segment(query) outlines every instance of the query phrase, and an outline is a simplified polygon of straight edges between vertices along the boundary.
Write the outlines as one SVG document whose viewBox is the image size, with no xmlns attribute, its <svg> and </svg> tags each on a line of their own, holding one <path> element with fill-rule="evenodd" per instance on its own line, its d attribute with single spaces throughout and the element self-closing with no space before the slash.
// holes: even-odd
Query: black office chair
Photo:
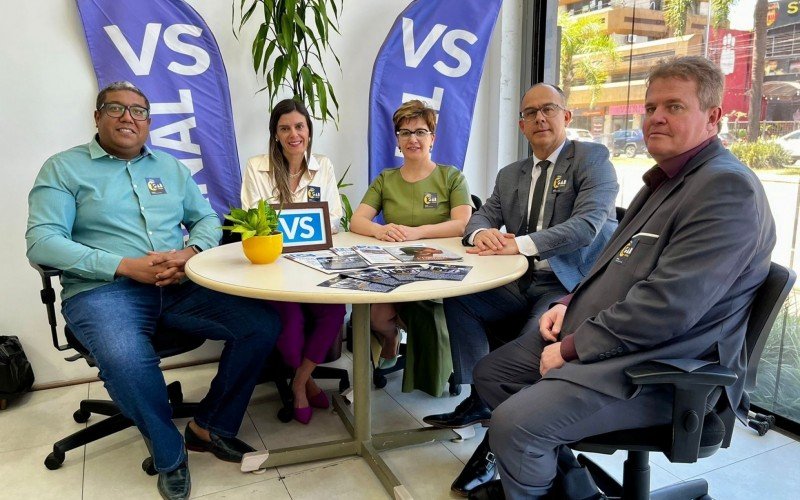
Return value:
<svg viewBox="0 0 800 500">
<path fill-rule="evenodd" d="M 294 411 L 293 405 L 294 397 L 288 382 L 294 375 L 293 369 L 284 363 L 276 348 L 271 355 L 259 379 L 259 383 L 274 382 L 278 391 L 282 406 L 277 413 L 277 417 L 281 422 L 288 423 L 293 419 Z M 313 371 L 311 375 L 316 380 L 339 380 L 339 393 L 346 391 L 350 386 L 349 374 L 346 369 L 319 365 Z M 338 360 L 341 356 L 343 337 L 341 330 L 326 356 L 325 363 L 329 363 Z M 241 235 L 224 229 L 220 245 L 241 241 Z M 306 325 L 307 330 L 314 325 L 309 321 Z"/>
<path fill-rule="evenodd" d="M 625 215 L 627 210 L 626 208 L 617 206 L 616 208 L 615 206 L 616 219 L 619 223 L 622 221 Z"/>
<path fill-rule="evenodd" d="M 87 400 L 80 401 L 79 409 L 73 413 L 73 418 L 78 424 L 86 423 L 93 414 L 107 415 L 108 418 L 90 425 L 56 442 L 51 453 L 45 458 L 45 466 L 51 470 L 59 469 L 64 462 L 66 452 L 111 435 L 134 425 L 130 419 L 122 415 L 116 404 L 109 400 Z M 64 329 L 66 344 L 60 344 L 57 331 L 57 318 L 54 304 L 56 295 L 52 285 L 52 279 L 61 275 L 62 270 L 30 263 L 38 271 L 42 281 L 41 300 L 46 308 L 54 347 L 59 351 L 75 350 L 77 353 L 64 359 L 71 362 L 82 359 L 94 368 L 97 364 L 88 351 L 74 336 L 67 325 Z M 153 347 L 161 359 L 187 352 L 201 346 L 205 339 L 172 330 L 160 330 L 153 338 Z M 193 417 L 197 409 L 198 403 L 184 403 L 180 382 L 175 381 L 167 386 L 169 400 L 173 410 L 173 418 L 186 418 Z M 143 470 L 151 475 L 157 474 L 152 462 L 152 457 L 147 457 L 142 464 Z"/>
<path fill-rule="evenodd" d="M 627 499 L 708 499 L 708 484 L 703 478 L 672 485 L 650 492 L 649 487 L 649 452 L 661 452 L 673 463 L 693 463 L 716 452 L 720 447 L 727 448 L 730 443 L 736 418 L 723 395 L 715 409 L 706 415 L 705 407 L 708 396 L 714 391 L 735 382 L 737 376 L 724 366 L 710 365 L 694 370 L 674 368 L 672 364 L 650 362 L 627 369 L 626 374 L 635 385 L 670 384 L 674 387 L 673 424 L 613 432 L 591 437 L 569 446 L 575 450 L 611 454 L 618 450 L 628 450 L 628 457 L 624 464 L 623 483 L 619 483 L 586 456 L 580 455 L 577 460 L 589 469 L 596 484 L 609 498 L 620 497 Z M 757 291 L 748 322 L 744 347 L 748 360 L 745 385 L 745 393 L 754 390 L 758 363 L 771 328 L 796 279 L 793 271 L 773 262 L 766 280 Z"/>
</svg>

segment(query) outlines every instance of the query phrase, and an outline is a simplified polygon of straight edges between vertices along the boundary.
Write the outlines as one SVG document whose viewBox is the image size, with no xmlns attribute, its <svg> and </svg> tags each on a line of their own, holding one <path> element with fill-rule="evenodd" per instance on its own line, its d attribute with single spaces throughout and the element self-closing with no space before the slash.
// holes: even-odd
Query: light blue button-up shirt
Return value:
<svg viewBox="0 0 800 500">
<path fill-rule="evenodd" d="M 123 257 L 137 258 L 146 255 L 148 251 L 167 251 L 193 245 L 206 249 L 216 246 L 221 236 L 220 223 L 209 203 L 202 195 L 189 170 L 172 155 L 144 147 L 142 154 L 130 160 L 116 158 L 105 151 L 94 138 L 91 142 L 57 154 L 46 161 L 39 173 L 29 196 L 29 215 L 26 235 L 28 259 L 36 263 L 51 266 L 65 271 L 61 280 L 63 287 L 62 300 L 112 281 Z M 189 230 L 189 238 L 185 243 L 182 226 Z"/>
</svg>

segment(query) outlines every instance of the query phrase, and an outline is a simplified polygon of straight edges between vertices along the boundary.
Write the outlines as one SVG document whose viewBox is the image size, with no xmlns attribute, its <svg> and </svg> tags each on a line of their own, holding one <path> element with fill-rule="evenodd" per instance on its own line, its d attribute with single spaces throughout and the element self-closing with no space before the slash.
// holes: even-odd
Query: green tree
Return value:
<svg viewBox="0 0 800 500">
<path fill-rule="evenodd" d="M 689 14 L 695 13 L 699 4 L 699 0 L 664 0 L 662 9 L 664 14 L 664 21 L 667 26 L 672 29 L 674 36 L 683 36 L 686 32 Z M 730 7 L 737 0 L 711 0 L 711 23 L 713 27 L 717 27 L 727 21 L 730 11 Z"/>
<path fill-rule="evenodd" d="M 571 16 L 566 11 L 559 13 L 558 24 L 561 30 L 560 77 L 560 85 L 568 100 L 573 82 L 577 79 L 584 80 L 591 89 L 590 107 L 599 99 L 602 86 L 608 79 L 609 72 L 619 59 L 616 44 L 609 34 L 605 32 L 602 19 L 592 16 Z"/>
</svg>

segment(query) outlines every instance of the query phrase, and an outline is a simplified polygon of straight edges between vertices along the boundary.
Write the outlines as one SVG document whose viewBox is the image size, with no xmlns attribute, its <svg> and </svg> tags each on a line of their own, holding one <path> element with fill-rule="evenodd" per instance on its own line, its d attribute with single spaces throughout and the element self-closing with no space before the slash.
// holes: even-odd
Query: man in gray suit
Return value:
<svg viewBox="0 0 800 500">
<path fill-rule="evenodd" d="M 746 361 L 742 348 L 750 309 L 755 292 L 766 277 L 775 240 L 774 222 L 760 180 L 724 148 L 716 136 L 724 78 L 718 68 L 700 56 L 677 58 L 654 67 L 649 77 L 645 106 L 644 135 L 648 150 L 658 164 L 644 175 L 645 185 L 633 201 L 608 245 L 575 292 L 545 313 L 540 320 L 540 334 L 528 333 L 485 357 L 475 369 L 476 390 L 494 410 L 488 435 L 502 477 L 473 490 L 471 498 L 540 498 L 548 493 L 556 473 L 556 455 L 565 444 L 605 432 L 664 424 L 671 420 L 672 397 L 669 390 L 647 386 L 638 391 L 625 378 L 624 368 L 654 359 L 689 358 L 717 362 L 734 370 L 740 378 L 721 395 L 743 417 L 741 405 Z"/>
<path fill-rule="evenodd" d="M 560 88 L 547 84 L 536 84 L 527 91 L 521 102 L 519 127 L 531 145 L 533 156 L 507 166 L 498 173 L 493 193 L 486 202 L 471 218 L 465 230 L 464 245 L 475 245 L 468 252 L 486 256 L 502 254 L 522 254 L 529 257 L 529 271 L 521 279 L 503 287 L 476 294 L 443 300 L 450 340 L 456 383 L 471 383 L 473 366 L 490 351 L 487 329 L 501 321 L 518 320 L 516 327 L 504 325 L 505 341 L 516 337 L 523 322 L 527 321 L 521 332 L 538 331 L 538 317 L 555 300 L 569 293 L 589 270 L 616 227 L 615 204 L 618 186 L 608 150 L 600 144 L 567 140 L 566 127 L 572 119 Z M 456 428 L 487 421 L 490 417 L 489 409 L 474 392 L 452 412 L 425 417 L 424 421 L 434 426 Z M 494 464 L 486 459 L 485 442 L 453 485 L 454 492 L 467 494 L 475 478 L 494 475 Z"/>
</svg>

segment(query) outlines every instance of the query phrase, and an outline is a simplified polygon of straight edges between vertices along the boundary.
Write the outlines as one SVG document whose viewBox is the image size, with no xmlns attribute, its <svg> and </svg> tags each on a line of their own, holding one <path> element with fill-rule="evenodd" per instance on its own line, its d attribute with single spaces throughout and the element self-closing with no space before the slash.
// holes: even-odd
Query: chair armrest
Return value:
<svg viewBox="0 0 800 500">
<path fill-rule="evenodd" d="M 709 397 L 713 391 L 719 387 L 732 385 L 737 379 L 737 375 L 729 369 L 714 363 L 706 363 L 695 360 L 655 360 L 627 368 L 625 372 L 631 382 L 636 385 L 667 384 L 672 385 L 674 389 L 672 424 L 672 446 L 667 454 L 670 461 L 681 463 L 693 463 L 698 459 L 704 419 Z"/>
<path fill-rule="evenodd" d="M 48 266 L 39 264 L 29 261 L 29 264 L 39 273 L 43 287 L 40 291 L 40 296 L 41 302 L 45 305 L 51 332 L 52 343 L 55 348 L 60 351 L 65 351 L 73 348 L 68 344 L 60 344 L 57 332 L 57 318 L 55 310 L 55 302 L 56 296 L 55 291 L 52 285 L 52 279 L 61 275 L 63 270 Z M 79 358 L 74 356 L 66 359 L 72 361 Z"/>
<path fill-rule="evenodd" d="M 44 265 L 34 263 L 29 261 L 29 264 L 39 273 L 42 278 L 48 278 L 48 279 L 59 276 L 63 273 L 62 270 L 52 267 Z"/>
<path fill-rule="evenodd" d="M 665 384 L 670 384 L 678 386 L 730 386 L 739 378 L 732 370 L 714 363 L 706 364 L 693 369 L 680 367 L 682 360 L 655 360 L 650 362 L 640 364 L 626 369 L 625 372 L 631 382 L 636 385 Z"/>
</svg>

